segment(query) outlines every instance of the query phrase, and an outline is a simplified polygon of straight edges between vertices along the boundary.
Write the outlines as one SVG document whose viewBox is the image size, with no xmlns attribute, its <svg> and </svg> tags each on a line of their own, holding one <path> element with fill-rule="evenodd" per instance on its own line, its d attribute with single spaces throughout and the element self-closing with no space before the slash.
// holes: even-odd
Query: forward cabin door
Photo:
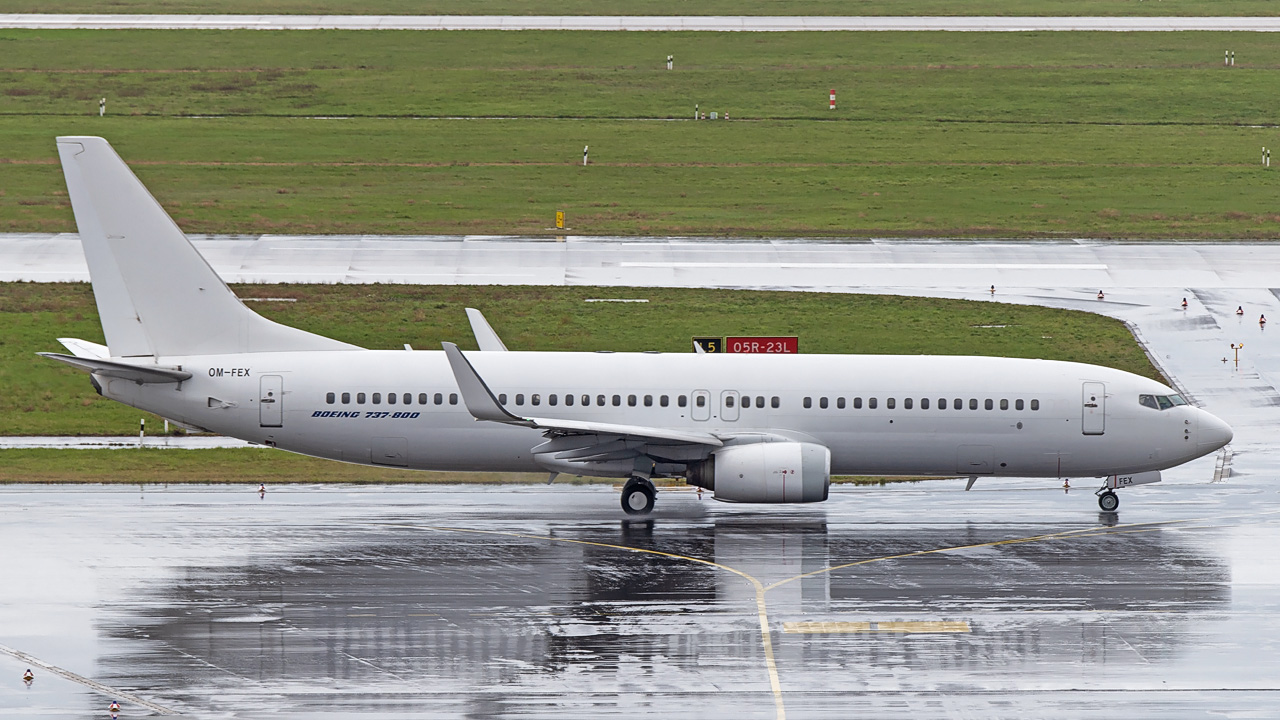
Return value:
<svg viewBox="0 0 1280 720">
<path fill-rule="evenodd" d="M 282 427 L 282 401 L 283 397 L 282 382 L 282 376 L 274 375 L 263 375 L 260 380 L 260 396 L 259 400 L 260 416 L 260 426 L 265 427 Z"/>
<path fill-rule="evenodd" d="M 1103 435 L 1105 428 L 1105 384 L 1097 382 L 1084 382 L 1082 392 L 1082 421 L 1083 435 Z"/>
</svg>

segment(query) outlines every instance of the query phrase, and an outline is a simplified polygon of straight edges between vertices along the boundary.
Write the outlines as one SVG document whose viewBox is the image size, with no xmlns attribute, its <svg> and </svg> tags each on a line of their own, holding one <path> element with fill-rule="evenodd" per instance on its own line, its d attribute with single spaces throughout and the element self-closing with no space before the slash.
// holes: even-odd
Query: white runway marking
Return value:
<svg viewBox="0 0 1280 720">
<path fill-rule="evenodd" d="M 161 715 L 174 715 L 179 713 L 174 710 L 131 694 L 92 680 L 41 660 L 28 654 L 0 644 L 0 651 L 29 664 L 38 667 L 84 686 L 114 700 L 122 700 L 151 710 Z"/>
</svg>

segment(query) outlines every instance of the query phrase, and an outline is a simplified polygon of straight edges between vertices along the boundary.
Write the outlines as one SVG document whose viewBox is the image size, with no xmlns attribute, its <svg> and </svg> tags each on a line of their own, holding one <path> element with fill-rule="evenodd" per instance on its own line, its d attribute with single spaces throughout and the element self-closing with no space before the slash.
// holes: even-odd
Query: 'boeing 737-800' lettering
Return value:
<svg viewBox="0 0 1280 720">
<path fill-rule="evenodd" d="M 63 136 L 57 144 L 107 344 L 61 339 L 71 354 L 41 353 L 88 372 L 102 395 L 190 426 L 308 455 L 365 464 L 428 470 L 543 472 L 625 478 L 621 507 L 629 514 L 648 513 L 655 504 L 654 478 L 680 478 L 730 502 L 783 503 L 825 501 L 832 473 L 970 477 L 1105 477 L 1098 502 L 1105 511 L 1117 508 L 1115 489 L 1159 480 L 1159 471 L 1215 451 L 1232 440 L 1230 427 L 1159 382 L 1110 368 L 1069 362 L 985 357 L 691 353 L 687 354 L 518 352 L 508 350 L 477 309 L 467 309 L 481 351 L 465 353 L 448 341 L 437 351 L 368 350 L 266 320 L 238 300 L 104 139 Z"/>
</svg>

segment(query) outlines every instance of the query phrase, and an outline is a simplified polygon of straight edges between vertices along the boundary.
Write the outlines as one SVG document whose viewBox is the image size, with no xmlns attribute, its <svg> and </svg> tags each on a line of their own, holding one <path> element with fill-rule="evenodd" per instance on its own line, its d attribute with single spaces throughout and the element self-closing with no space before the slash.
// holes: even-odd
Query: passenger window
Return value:
<svg viewBox="0 0 1280 720">
<path fill-rule="evenodd" d="M 1000 410 L 1009 410 L 1009 403 L 1007 399 L 1000 399 Z"/>
<path fill-rule="evenodd" d="M 1172 408 L 1173 404 L 1168 397 L 1164 396 L 1157 396 L 1157 400 L 1159 404 L 1159 409 L 1162 410 Z"/>
<path fill-rule="evenodd" d="M 550 394 L 548 397 L 548 404 L 552 406 L 557 405 L 558 400 L 558 396 L 555 394 Z"/>
<path fill-rule="evenodd" d="M 366 394 L 362 392 L 357 393 L 356 400 L 357 404 L 364 404 L 366 401 Z"/>
<path fill-rule="evenodd" d="M 403 393 L 402 400 L 403 404 L 408 405 L 412 404 L 412 393 Z"/>
<path fill-rule="evenodd" d="M 706 407 L 706 397 L 701 395 L 697 396 L 695 401 L 697 407 Z"/>
<path fill-rule="evenodd" d="M 661 395 L 659 399 L 659 403 L 661 407 L 669 407 L 669 395 Z"/>
<path fill-rule="evenodd" d="M 765 396 L 756 396 L 755 408 L 762 409 L 765 407 Z"/>
<path fill-rule="evenodd" d="M 984 404 L 984 408 L 987 410 L 994 410 L 994 404 L 992 399 L 985 399 Z"/>
<path fill-rule="evenodd" d="M 928 410 L 930 406 L 930 400 L 927 398 L 921 398 L 920 403 L 920 409 L 924 410 Z"/>
<path fill-rule="evenodd" d="M 632 394 L 628 396 L 627 403 L 629 407 L 635 407 L 637 404 L 637 396 Z"/>
<path fill-rule="evenodd" d="M 458 405 L 458 395 L 455 393 L 451 393 L 449 396 L 449 405 Z"/>
<path fill-rule="evenodd" d="M 952 405 L 954 410 L 959 410 L 963 409 L 963 400 L 960 398 L 955 398 Z"/>
<path fill-rule="evenodd" d="M 780 408 L 780 398 L 777 396 L 772 396 L 771 401 L 771 406 L 774 410 Z"/>
<path fill-rule="evenodd" d="M 575 397 L 571 394 L 566 394 L 564 400 L 566 406 L 573 406 Z"/>
<path fill-rule="evenodd" d="M 677 397 L 677 405 L 682 408 L 687 406 L 687 396 L 681 395 Z"/>
<path fill-rule="evenodd" d="M 1040 401 L 1037 399 L 1032 399 L 1030 402 L 1030 410 L 1034 411 L 1038 411 L 1040 408 Z"/>
<path fill-rule="evenodd" d="M 812 401 L 811 397 L 805 397 L 802 404 L 804 408 L 808 409 L 812 407 Z"/>
<path fill-rule="evenodd" d="M 388 404 L 393 404 L 393 405 L 397 403 L 397 397 L 396 393 L 388 393 L 387 400 Z"/>
<path fill-rule="evenodd" d="M 503 405 L 507 405 L 507 395 L 504 393 L 500 394 L 499 395 L 499 403 Z"/>
<path fill-rule="evenodd" d="M 1015 409 L 1019 411 L 1024 410 L 1024 401 L 1021 399 L 1017 399 L 1015 402 Z"/>
<path fill-rule="evenodd" d="M 418 405 L 428 405 L 428 395 L 425 393 L 418 393 Z"/>
<path fill-rule="evenodd" d="M 820 408 L 824 409 L 828 409 L 828 397 L 820 397 L 819 404 Z"/>
<path fill-rule="evenodd" d="M 896 399 L 891 397 L 886 400 L 886 405 L 887 409 L 894 409 L 896 406 Z"/>
<path fill-rule="evenodd" d="M 540 405 L 541 399 L 540 394 L 530 394 L 530 403 L 532 406 L 536 406 Z"/>
<path fill-rule="evenodd" d="M 978 409 L 978 403 L 977 399 L 970 398 L 969 403 L 969 409 L 974 410 Z"/>
<path fill-rule="evenodd" d="M 1145 394 L 1139 395 L 1139 405 L 1158 410 L 1159 408 L 1153 395 Z"/>
<path fill-rule="evenodd" d="M 877 398 L 873 397 L 868 399 L 868 409 L 876 409 L 877 405 Z"/>
<path fill-rule="evenodd" d="M 946 398 L 938 398 L 938 406 L 940 410 L 946 410 L 948 405 Z"/>
<path fill-rule="evenodd" d="M 344 392 L 341 396 L 341 402 L 344 404 L 349 404 L 351 400 L 350 392 Z"/>
<path fill-rule="evenodd" d="M 860 397 L 855 397 L 853 401 L 853 405 L 854 409 L 861 409 L 863 406 L 863 399 Z"/>
<path fill-rule="evenodd" d="M 725 395 L 724 402 L 726 407 L 735 407 L 735 400 L 733 395 Z"/>
<path fill-rule="evenodd" d="M 522 394 L 515 394 L 515 404 L 518 406 L 522 406 L 525 400 L 525 396 Z M 437 393 L 437 398 L 441 397 Z M 439 400 L 437 400 L 437 404 L 439 404 Z"/>
<path fill-rule="evenodd" d="M 326 394 L 326 404 L 334 404 L 336 401 L 336 396 L 334 392 L 330 392 Z"/>
<path fill-rule="evenodd" d="M 912 409 L 913 405 L 913 398 L 904 398 L 904 409 Z"/>
<path fill-rule="evenodd" d="M 644 407 L 652 407 L 653 403 L 653 395 L 645 395 L 643 401 Z"/>
<path fill-rule="evenodd" d="M 836 404 L 838 409 L 845 409 L 846 405 L 846 401 L 844 397 L 839 397 Z"/>
<path fill-rule="evenodd" d="M 597 406 L 606 406 L 606 395 L 597 395 Z"/>
<path fill-rule="evenodd" d="M 581 406 L 590 406 L 591 402 L 590 395 L 584 393 L 581 397 Z"/>
<path fill-rule="evenodd" d="M 621 396 L 616 394 L 612 396 L 612 405 L 616 407 L 621 405 Z"/>
<path fill-rule="evenodd" d="M 381 404 L 381 393 L 372 393 L 372 404 Z"/>
</svg>

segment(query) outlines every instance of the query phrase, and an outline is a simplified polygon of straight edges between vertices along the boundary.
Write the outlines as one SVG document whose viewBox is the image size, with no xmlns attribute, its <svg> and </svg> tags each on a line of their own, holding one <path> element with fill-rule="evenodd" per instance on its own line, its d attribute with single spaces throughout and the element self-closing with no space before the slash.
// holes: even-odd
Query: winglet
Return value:
<svg viewBox="0 0 1280 720">
<path fill-rule="evenodd" d="M 480 311 L 474 308 L 466 308 L 465 310 L 480 351 L 507 351 L 507 348 Z"/>
<path fill-rule="evenodd" d="M 533 425 L 530 421 L 512 414 L 501 405 L 455 343 L 443 342 L 442 346 L 450 364 L 465 405 L 470 413 L 478 420 L 527 425 Z"/>
</svg>

